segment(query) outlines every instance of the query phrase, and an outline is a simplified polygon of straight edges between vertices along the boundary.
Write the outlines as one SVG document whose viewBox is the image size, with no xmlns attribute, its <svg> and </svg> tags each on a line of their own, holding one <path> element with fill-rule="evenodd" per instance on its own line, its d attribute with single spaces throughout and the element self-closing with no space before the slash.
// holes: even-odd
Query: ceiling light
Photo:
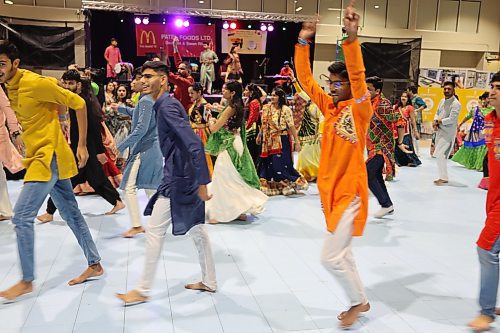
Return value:
<svg viewBox="0 0 500 333">
<path fill-rule="evenodd" d="M 381 7 L 379 5 L 375 5 L 374 7 L 375 9 L 379 9 Z"/>
<path fill-rule="evenodd" d="M 148 25 L 149 23 L 149 17 L 145 17 L 142 19 L 142 23 L 145 25 Z"/>
<path fill-rule="evenodd" d="M 208 25 L 211 26 L 212 24 L 212 22 L 208 22 Z"/>
<path fill-rule="evenodd" d="M 262 31 L 267 31 L 267 26 L 263 23 L 262 22 L 260 29 Z"/>
<path fill-rule="evenodd" d="M 234 29 L 233 30 L 237 28 L 237 26 L 235 22 L 231 22 L 230 25 L 230 29 Z"/>
<path fill-rule="evenodd" d="M 302 10 L 303 8 L 304 7 L 300 6 L 298 8 L 297 7 L 295 11 L 298 12 Z"/>
<path fill-rule="evenodd" d="M 199 4 L 203 4 L 206 2 L 203 0 L 199 0 L 199 2 L 198 0 Z"/>
<path fill-rule="evenodd" d="M 120 22 L 123 23 L 125 21 L 122 19 L 120 19 Z"/>
<path fill-rule="evenodd" d="M 340 11 L 341 9 L 329 7 L 329 8 L 326 9 L 329 11 Z"/>
<path fill-rule="evenodd" d="M 186 19 L 183 23 L 183 26 L 187 28 L 188 27 L 190 26 L 190 22 L 187 20 Z"/>
<path fill-rule="evenodd" d="M 180 28 L 180 26 L 181 28 L 183 24 L 183 20 L 181 19 L 176 19 L 175 22 L 175 26 Z"/>
<path fill-rule="evenodd" d="M 4 0 L 4 4 L 11 5 L 15 4 L 14 3 L 13 1 L 9 0 Z"/>
<path fill-rule="evenodd" d="M 268 27 L 268 31 L 270 32 L 274 31 L 274 26 L 271 24 L 269 24 Z"/>
<path fill-rule="evenodd" d="M 252 25 L 250 24 L 246 27 L 248 27 L 248 29 L 252 29 Z"/>
<path fill-rule="evenodd" d="M 137 24 L 141 24 L 141 22 L 142 22 L 140 17 L 135 17 L 134 21 L 136 25 Z"/>
<path fill-rule="evenodd" d="M 223 29 L 228 29 L 229 28 L 229 24 L 226 20 L 223 24 Z"/>
</svg>

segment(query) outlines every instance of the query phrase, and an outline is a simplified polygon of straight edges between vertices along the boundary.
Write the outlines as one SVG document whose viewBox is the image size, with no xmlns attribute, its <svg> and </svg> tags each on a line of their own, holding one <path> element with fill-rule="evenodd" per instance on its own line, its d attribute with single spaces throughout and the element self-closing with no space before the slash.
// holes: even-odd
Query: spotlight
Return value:
<svg viewBox="0 0 500 333">
<path fill-rule="evenodd" d="M 120 19 L 120 22 L 123 23 L 125 21 L 122 19 Z"/>
<path fill-rule="evenodd" d="M 183 20 L 181 19 L 176 19 L 175 22 L 175 26 L 180 28 L 181 27 L 183 26 Z"/>
<path fill-rule="evenodd" d="M 268 30 L 270 32 L 274 31 L 274 27 L 271 23 L 270 25 L 269 23 L 267 31 Z"/>
<path fill-rule="evenodd" d="M 139 25 L 137 24 L 141 24 L 141 22 L 142 22 L 140 17 L 135 17 L 134 21 L 135 23 L 135 24 Z"/>
<path fill-rule="evenodd" d="M 268 28 L 267 27 L 264 23 L 262 23 L 260 29 L 262 31 L 267 31 Z"/>
<path fill-rule="evenodd" d="M 212 24 L 212 22 L 208 22 L 208 25 L 211 26 Z"/>
<path fill-rule="evenodd" d="M 165 25 L 166 24 L 166 20 L 164 17 L 162 20 L 162 24 Z"/>
<path fill-rule="evenodd" d="M 4 0 L 4 4 L 11 5 L 15 4 L 14 3 L 13 1 L 9 0 Z"/>
<path fill-rule="evenodd" d="M 149 23 L 149 17 L 145 17 L 142 19 L 142 23 L 145 25 L 148 25 Z"/>
<path fill-rule="evenodd" d="M 229 28 L 229 24 L 226 20 L 223 24 L 223 29 L 227 29 L 226 30 Z"/>
<path fill-rule="evenodd" d="M 284 26 L 283 28 L 282 26 L 282 30 L 285 31 L 288 29 Z"/>
<path fill-rule="evenodd" d="M 187 28 L 188 27 L 190 26 L 190 22 L 187 20 L 186 19 L 183 23 L 183 26 Z"/>
<path fill-rule="evenodd" d="M 233 30 L 237 28 L 237 26 L 235 22 L 231 22 L 230 25 L 230 29 L 234 29 Z"/>
<path fill-rule="evenodd" d="M 248 29 L 252 29 L 252 25 L 250 23 L 248 26 Z"/>
</svg>

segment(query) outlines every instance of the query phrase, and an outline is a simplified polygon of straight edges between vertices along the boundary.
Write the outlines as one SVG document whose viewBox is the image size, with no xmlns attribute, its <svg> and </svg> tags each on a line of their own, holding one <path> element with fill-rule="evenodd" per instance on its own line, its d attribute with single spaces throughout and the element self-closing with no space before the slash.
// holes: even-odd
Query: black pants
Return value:
<svg viewBox="0 0 500 333">
<path fill-rule="evenodd" d="M 488 162 L 488 155 L 487 153 L 483 160 L 483 177 L 485 178 L 489 177 Z"/>
<path fill-rule="evenodd" d="M 384 159 L 382 155 L 376 155 L 370 160 L 366 163 L 368 178 L 368 184 L 370 189 L 377 199 L 379 203 L 383 208 L 387 208 L 393 205 L 388 193 L 383 176 L 383 168 L 385 163 Z"/>
<path fill-rule="evenodd" d="M 115 206 L 117 201 L 121 201 L 120 196 L 116 189 L 113 186 L 107 178 L 102 184 L 98 185 L 91 185 L 94 189 L 95 193 L 102 197 L 112 205 Z M 54 203 L 50 197 L 47 203 L 47 207 L 46 212 L 49 214 L 54 215 L 57 209 Z M 72 179 L 73 188 L 75 188 L 78 184 Z"/>
</svg>

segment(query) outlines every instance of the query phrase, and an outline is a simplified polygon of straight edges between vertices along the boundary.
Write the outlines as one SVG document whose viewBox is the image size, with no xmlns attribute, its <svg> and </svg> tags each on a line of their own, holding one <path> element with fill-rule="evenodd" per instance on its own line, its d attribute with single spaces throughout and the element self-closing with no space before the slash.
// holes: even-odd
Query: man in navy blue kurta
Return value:
<svg viewBox="0 0 500 333">
<path fill-rule="evenodd" d="M 213 258 L 209 238 L 204 225 L 205 217 L 205 207 L 204 202 L 210 199 L 206 186 L 210 181 L 203 145 L 201 141 L 192 130 L 185 112 L 179 101 L 165 93 L 168 82 L 168 68 L 161 62 L 152 61 L 144 63 L 142 80 L 145 94 L 150 94 L 156 101 L 154 108 L 156 112 L 160 145 L 165 162 L 164 166 L 162 183 L 146 208 L 145 215 L 151 215 L 148 227 L 146 231 L 146 256 L 145 269 L 141 280 L 136 288 L 126 294 L 117 294 L 126 303 L 134 303 L 146 301 L 151 288 L 167 229 L 172 224 L 174 235 L 182 235 L 188 232 L 192 236 L 198 251 L 203 280 L 195 283 L 187 284 L 185 288 L 211 292 L 215 292 L 217 287 Z"/>
</svg>

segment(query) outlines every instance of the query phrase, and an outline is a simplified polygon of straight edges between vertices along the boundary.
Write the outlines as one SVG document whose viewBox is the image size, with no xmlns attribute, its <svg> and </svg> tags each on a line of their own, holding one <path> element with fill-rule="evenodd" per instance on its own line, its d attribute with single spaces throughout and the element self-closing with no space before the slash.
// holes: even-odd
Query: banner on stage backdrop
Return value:
<svg viewBox="0 0 500 333">
<path fill-rule="evenodd" d="M 443 88 L 429 87 L 420 87 L 418 91 L 419 96 L 423 99 L 427 106 L 427 108 L 423 110 L 422 116 L 424 122 L 432 122 L 437 111 L 439 103 L 444 96 L 443 93 Z M 462 107 L 459 117 L 459 121 L 467 115 L 469 111 L 479 105 L 479 96 L 488 90 L 482 89 L 460 89 L 456 88 L 455 92 L 458 97 Z"/>
<path fill-rule="evenodd" d="M 241 47 L 238 53 L 243 54 L 266 54 L 267 36 L 267 31 L 255 30 L 231 30 L 223 29 L 221 32 L 221 37 L 222 53 L 229 53 L 233 45 L 237 45 Z"/>
<path fill-rule="evenodd" d="M 179 28 L 169 25 L 165 25 L 161 23 L 151 23 L 147 25 L 136 25 L 136 34 L 137 56 L 144 56 L 149 53 L 160 54 L 162 50 L 168 56 L 172 56 L 173 52 L 172 41 L 176 35 L 179 39 L 179 51 L 183 57 L 198 57 L 203 50 L 203 42 L 209 42 L 212 49 L 215 49 L 215 25 L 209 26 L 205 24 L 192 24 L 186 28 Z"/>
</svg>

